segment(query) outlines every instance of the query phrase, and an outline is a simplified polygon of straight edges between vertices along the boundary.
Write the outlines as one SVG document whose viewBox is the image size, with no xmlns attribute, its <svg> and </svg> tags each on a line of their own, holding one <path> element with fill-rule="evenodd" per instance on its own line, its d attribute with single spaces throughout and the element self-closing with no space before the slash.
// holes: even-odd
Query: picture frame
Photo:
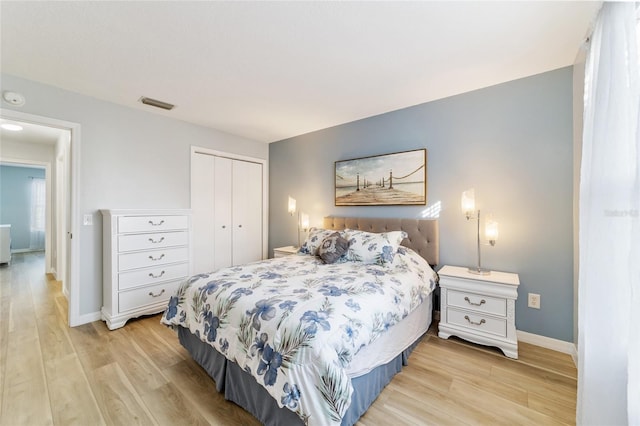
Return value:
<svg viewBox="0 0 640 426">
<path fill-rule="evenodd" d="M 336 161 L 335 166 L 335 206 L 370 206 L 399 205 L 426 205 L 427 195 L 427 150 L 423 148 L 414 150 Z"/>
</svg>

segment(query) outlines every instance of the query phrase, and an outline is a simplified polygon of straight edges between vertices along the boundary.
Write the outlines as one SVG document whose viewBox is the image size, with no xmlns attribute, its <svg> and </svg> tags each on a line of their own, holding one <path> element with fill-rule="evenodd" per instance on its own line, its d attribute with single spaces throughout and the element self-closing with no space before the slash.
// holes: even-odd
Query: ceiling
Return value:
<svg viewBox="0 0 640 426">
<path fill-rule="evenodd" d="M 449 96 L 572 65 L 601 3 L 576 1 L 456 2 L 214 2 L 203 1 L 105 2 L 2 2 L 0 1 L 1 71 L 130 107 L 150 111 L 263 142 L 271 142 Z M 142 95 L 177 105 L 170 113 L 137 102 Z"/>
<path fill-rule="evenodd" d="M 0 124 L 4 124 L 7 123 L 20 125 L 23 129 L 20 131 L 10 131 L 0 127 L 0 140 L 9 140 L 24 143 L 36 143 L 54 146 L 62 134 L 66 130 L 29 123 L 0 118 Z"/>
</svg>

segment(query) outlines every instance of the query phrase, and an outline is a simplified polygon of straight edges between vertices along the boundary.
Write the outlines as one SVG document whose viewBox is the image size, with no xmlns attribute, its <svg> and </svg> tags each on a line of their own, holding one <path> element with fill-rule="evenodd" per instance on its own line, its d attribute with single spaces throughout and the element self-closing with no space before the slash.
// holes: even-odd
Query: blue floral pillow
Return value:
<svg viewBox="0 0 640 426">
<path fill-rule="evenodd" d="M 346 229 L 345 232 L 350 243 L 347 255 L 347 260 L 368 263 L 384 264 L 392 262 L 402 240 L 408 236 L 405 231 L 394 231 L 382 233 L 372 233 L 363 231 Z"/>
<path fill-rule="evenodd" d="M 318 228 L 313 227 L 309 229 L 308 235 L 305 241 L 299 249 L 298 253 L 302 254 L 306 254 L 314 256 L 318 255 L 318 249 L 322 243 L 324 239 L 330 236 L 338 231 L 330 230 Z"/>
</svg>

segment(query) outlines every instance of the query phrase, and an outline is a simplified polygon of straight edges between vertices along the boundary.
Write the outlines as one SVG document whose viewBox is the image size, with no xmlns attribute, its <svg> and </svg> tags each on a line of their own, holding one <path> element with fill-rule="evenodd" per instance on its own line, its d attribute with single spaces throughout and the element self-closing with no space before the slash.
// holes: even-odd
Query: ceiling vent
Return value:
<svg viewBox="0 0 640 426">
<path fill-rule="evenodd" d="M 152 106 L 166 110 L 172 110 L 175 106 L 175 105 L 154 99 L 142 96 L 139 100 L 144 104 Z"/>
</svg>

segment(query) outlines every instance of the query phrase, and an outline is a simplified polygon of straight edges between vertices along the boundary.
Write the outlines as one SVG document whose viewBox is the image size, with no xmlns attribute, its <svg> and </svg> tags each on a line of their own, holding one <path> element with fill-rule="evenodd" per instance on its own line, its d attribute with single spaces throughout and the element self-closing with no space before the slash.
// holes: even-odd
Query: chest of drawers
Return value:
<svg viewBox="0 0 640 426">
<path fill-rule="evenodd" d="M 492 271 L 490 275 L 477 275 L 470 273 L 465 267 L 445 266 L 438 272 L 440 277 L 439 284 L 441 289 L 440 310 L 440 319 L 438 336 L 445 339 L 453 335 L 475 343 L 499 347 L 507 357 L 518 359 L 518 355 L 516 329 L 515 324 L 515 303 L 519 281 L 518 275 L 512 273 Z"/>
<path fill-rule="evenodd" d="M 103 220 L 103 305 L 101 313 L 103 319 L 111 330 L 121 327 L 131 318 L 163 311 L 166 307 L 170 296 L 175 292 L 182 281 L 191 275 L 191 218 L 189 210 L 102 210 Z"/>
</svg>

